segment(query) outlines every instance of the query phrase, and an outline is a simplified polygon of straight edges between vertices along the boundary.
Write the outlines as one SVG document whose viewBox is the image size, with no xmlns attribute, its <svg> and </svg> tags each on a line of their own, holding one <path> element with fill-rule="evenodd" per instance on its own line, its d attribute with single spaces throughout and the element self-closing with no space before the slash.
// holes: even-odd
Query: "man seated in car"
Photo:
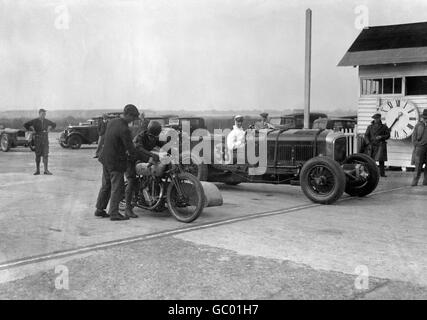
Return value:
<svg viewBox="0 0 427 320">
<path fill-rule="evenodd" d="M 139 217 L 133 212 L 132 199 L 136 182 L 136 176 L 135 165 L 138 160 L 142 162 L 149 162 L 151 157 L 155 162 L 159 162 L 159 157 L 157 153 L 151 152 L 156 148 L 160 148 L 166 143 L 159 140 L 159 136 L 162 130 L 161 124 L 156 121 L 151 121 L 148 126 L 146 130 L 141 132 L 135 136 L 134 141 L 133 139 L 136 149 L 136 161 L 129 161 L 126 173 L 126 175 L 128 182 L 125 192 L 125 200 L 126 204 L 125 215 L 129 217 L 135 218 Z"/>
<path fill-rule="evenodd" d="M 274 125 L 271 124 L 268 118 L 269 114 L 264 112 L 260 114 L 261 118 L 261 121 L 257 123 L 256 128 L 259 129 L 274 129 Z"/>
</svg>

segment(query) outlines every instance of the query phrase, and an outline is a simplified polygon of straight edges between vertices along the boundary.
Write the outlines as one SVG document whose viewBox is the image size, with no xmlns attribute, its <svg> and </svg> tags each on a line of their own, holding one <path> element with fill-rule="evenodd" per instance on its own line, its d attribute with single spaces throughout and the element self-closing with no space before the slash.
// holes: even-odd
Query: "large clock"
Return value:
<svg viewBox="0 0 427 320">
<path fill-rule="evenodd" d="M 402 140 L 407 138 L 412 135 L 416 124 L 419 120 L 419 113 L 416 105 L 409 100 L 403 99 L 387 99 L 382 101 L 379 110 L 381 112 L 382 116 L 381 120 L 389 127 L 391 136 L 389 138 L 397 140 Z"/>
</svg>

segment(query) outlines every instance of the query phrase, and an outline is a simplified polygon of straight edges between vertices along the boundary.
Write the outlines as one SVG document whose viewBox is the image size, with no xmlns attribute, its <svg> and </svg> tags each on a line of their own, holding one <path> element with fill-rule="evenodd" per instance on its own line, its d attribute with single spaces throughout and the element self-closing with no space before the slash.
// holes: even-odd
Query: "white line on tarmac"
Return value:
<svg viewBox="0 0 427 320">
<path fill-rule="evenodd" d="M 311 204 L 301 205 L 285 209 L 256 213 L 239 217 L 201 224 L 190 227 L 186 227 L 169 230 L 127 238 L 109 241 L 77 248 L 60 251 L 14 260 L 0 264 L 0 270 L 7 269 L 29 264 L 33 264 L 48 260 L 51 260 L 65 257 L 113 247 L 121 245 L 150 240 L 173 235 L 214 227 L 259 218 L 282 214 L 293 212 L 315 207 L 322 206 L 322 204 L 317 204 L 313 203 Z M 376 195 L 410 188 L 406 186 L 373 192 L 371 195 Z M 337 200 L 340 202 L 355 199 L 354 197 L 348 197 Z"/>
</svg>

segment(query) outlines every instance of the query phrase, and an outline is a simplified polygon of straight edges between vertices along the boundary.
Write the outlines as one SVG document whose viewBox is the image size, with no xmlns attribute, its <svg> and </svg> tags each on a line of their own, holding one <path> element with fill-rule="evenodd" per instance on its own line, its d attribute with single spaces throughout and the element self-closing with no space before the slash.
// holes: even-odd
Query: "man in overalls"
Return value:
<svg viewBox="0 0 427 320">
<path fill-rule="evenodd" d="M 46 118 L 46 109 L 39 109 L 39 118 L 34 119 L 24 124 L 25 130 L 30 130 L 35 132 L 34 138 L 35 148 L 35 154 L 36 170 L 34 175 L 40 175 L 40 167 L 41 157 L 43 157 L 44 171 L 44 175 L 53 175 L 48 169 L 48 161 L 49 147 L 48 132 L 56 127 L 55 123 L 47 119 Z"/>
</svg>

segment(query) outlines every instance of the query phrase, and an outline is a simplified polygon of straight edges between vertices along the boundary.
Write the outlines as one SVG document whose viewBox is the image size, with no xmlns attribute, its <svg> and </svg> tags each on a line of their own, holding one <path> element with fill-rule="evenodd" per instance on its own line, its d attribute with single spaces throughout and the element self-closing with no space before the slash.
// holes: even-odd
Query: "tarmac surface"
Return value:
<svg viewBox="0 0 427 320">
<path fill-rule="evenodd" d="M 154 213 L 136 209 L 139 219 L 116 222 L 92 216 L 101 178 L 101 165 L 93 156 L 97 146 L 84 146 L 79 150 L 62 149 L 55 139 L 57 135 L 51 134 L 50 170 L 54 176 L 34 176 L 34 155 L 28 148 L 17 148 L 0 154 L 0 299 L 390 299 L 427 299 L 427 186 L 409 187 L 411 172 L 388 172 L 374 193 L 364 198 L 344 197 L 333 205 L 324 206 L 311 203 L 297 186 L 258 184 L 242 184 L 235 187 L 217 184 L 224 198 L 223 207 L 207 208 L 195 222 L 186 225 L 173 219 L 168 212 Z"/>
</svg>

